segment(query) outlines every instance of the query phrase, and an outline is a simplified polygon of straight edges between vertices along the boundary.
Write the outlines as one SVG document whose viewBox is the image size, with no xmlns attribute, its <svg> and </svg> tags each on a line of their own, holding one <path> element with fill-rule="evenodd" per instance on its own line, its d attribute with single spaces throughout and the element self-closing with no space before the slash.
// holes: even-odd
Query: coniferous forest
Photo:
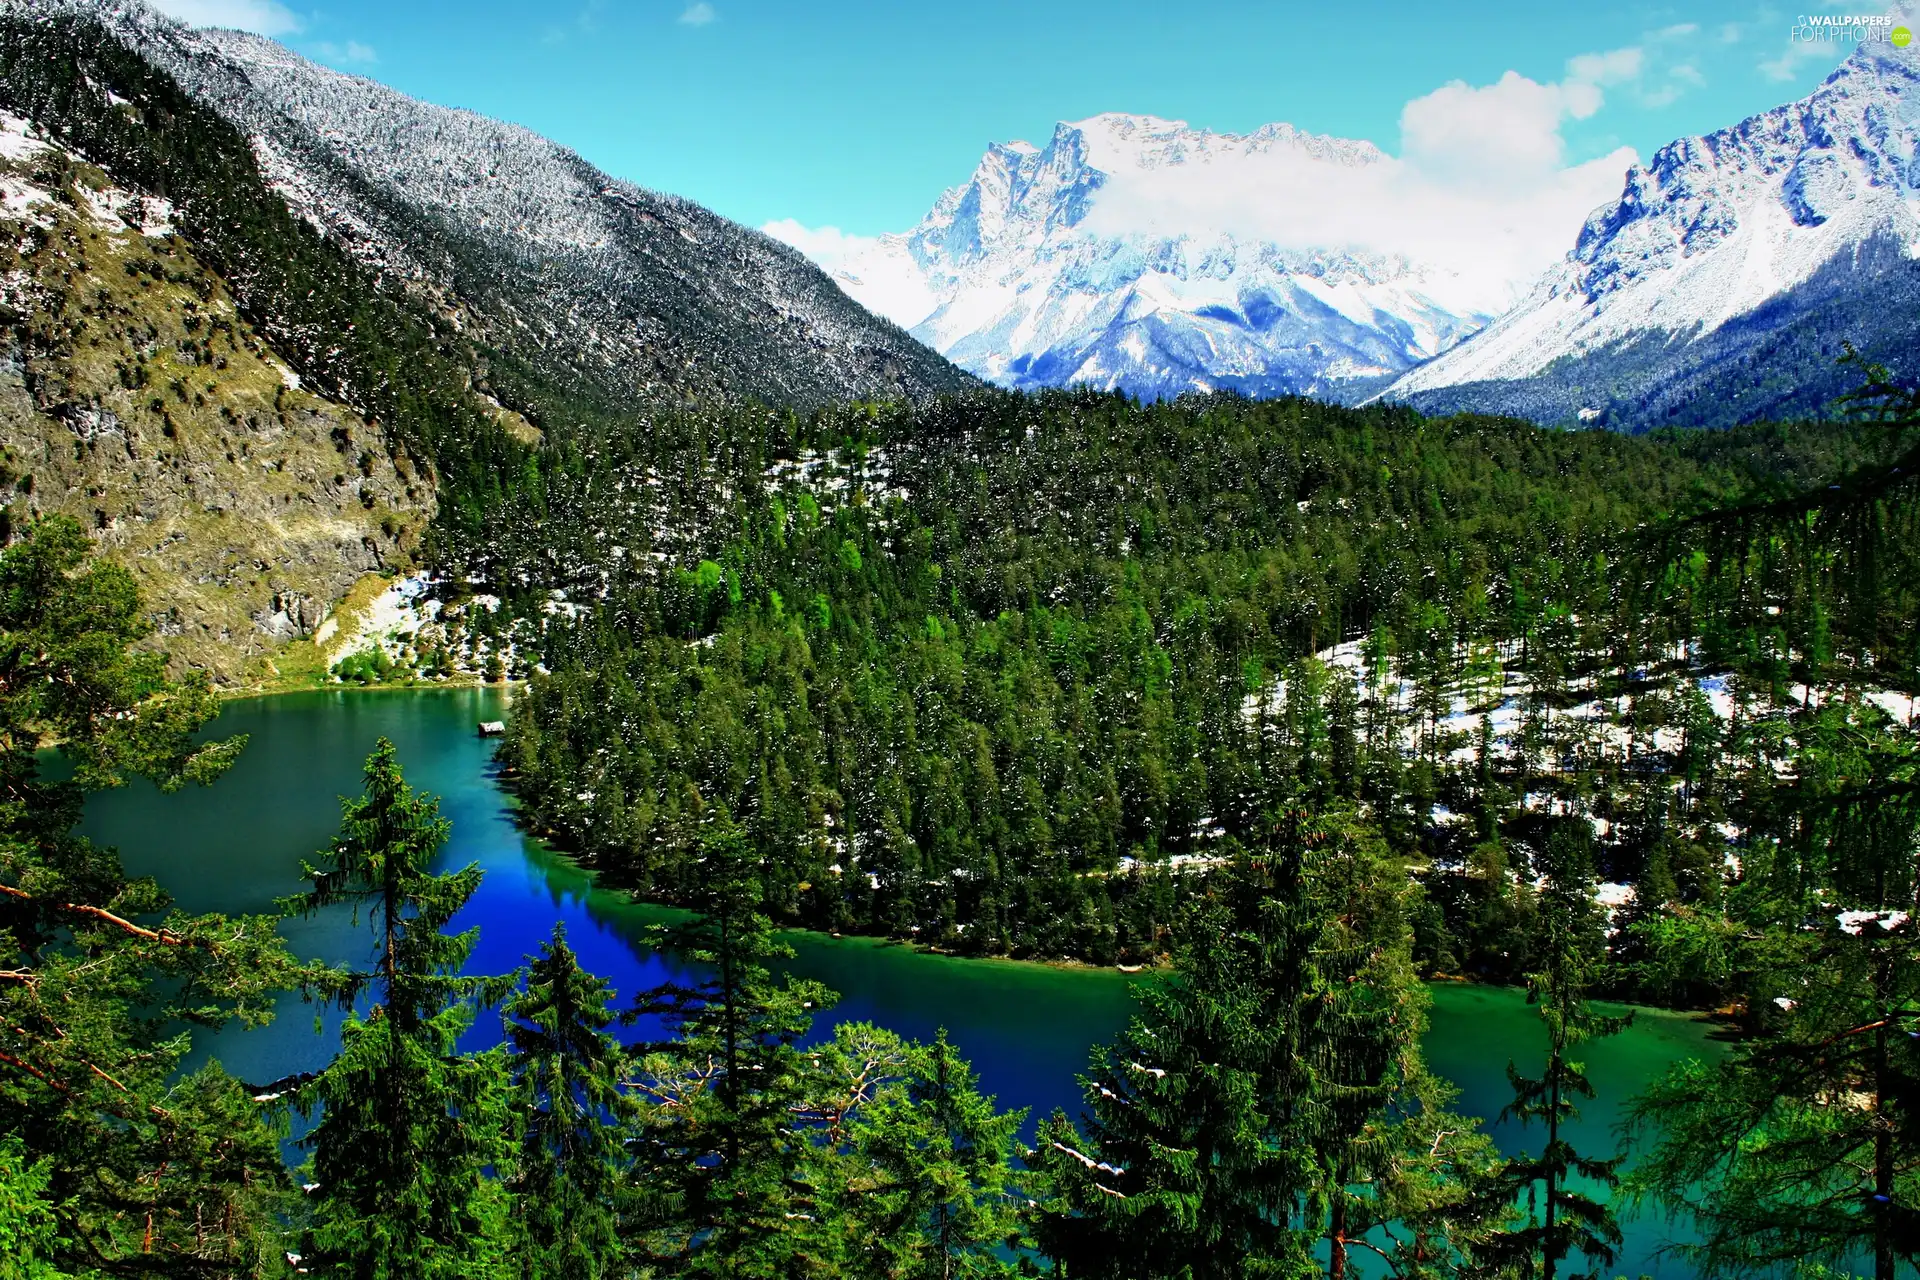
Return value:
<svg viewBox="0 0 1920 1280">
<path fill-rule="evenodd" d="M 503 296 L 547 265 L 439 224 L 402 227 L 455 269 L 443 296 L 293 211 L 248 134 L 95 16 L 17 4 L 0 14 L 0 98 L 47 141 L 25 172 L 77 210 L 79 162 L 166 206 L 193 273 L 143 250 L 140 271 L 233 303 L 218 332 L 340 405 L 438 504 L 417 563 L 445 626 L 432 665 L 516 682 L 496 760 L 527 827 L 619 891 L 686 910 L 650 944 L 681 962 L 670 981 L 617 996 L 558 930 L 516 971 L 476 972 L 477 931 L 456 926 L 483 873 L 441 864 L 452 826 L 390 741 L 369 742 L 360 789 L 272 914 L 190 914 L 80 831 L 89 797 L 143 778 L 164 791 L 214 784 L 248 749 L 220 732 L 211 682 L 170 662 L 133 576 L 70 519 L 31 516 L 32 475 L 6 466 L 0 554 L 0 1280 L 121 1277 L 583 1280 L 666 1277 L 1537 1278 L 1613 1275 L 1629 1215 L 1666 1224 L 1675 1260 L 1698 1276 L 1915 1276 L 1920 1256 L 1920 391 L 1857 359 L 1787 379 L 1856 386 L 1833 420 L 1631 435 L 1283 398 L 992 391 L 851 304 L 823 275 L 743 229 L 663 232 L 620 304 L 659 321 L 647 368 L 597 367 L 552 315 Z M 943 1032 L 923 1042 L 835 1014 L 835 992 L 786 968 L 788 929 L 870 935 L 961 956 L 1140 968 L 1138 1014 L 1088 1061 L 1075 1114 L 1006 1109 Z M 1518 987 L 1539 1019 L 1538 1052 L 1507 1064 L 1509 1099 L 1476 1116 L 1421 1053 L 1433 982 Z M 1576 1139 L 1593 1044 L 1628 1033 L 1636 1004 L 1711 1018 L 1727 1052 L 1646 1081 L 1614 1143 Z M 218 1028 L 264 1024 L 291 995 L 340 1037 L 331 1061 L 277 1080 L 244 1080 L 193 1050 Z M 688 283 L 770 261 L 873 343 L 828 360 L 780 306 L 748 313 Z M 142 386 L 154 336 L 78 286 L 45 313 L 0 316 L 23 358 L 77 352 L 116 326 L 142 351 L 122 388 Z M 343 911 L 363 933 L 364 964 L 326 965 L 295 954 L 288 922 Z M 42 378 L 30 398 L 65 422 L 105 420 Z M 341 660 L 329 679 L 377 683 L 394 670 L 378 649 Z M 850 400 L 846 368 L 903 401 Z M 689 214 L 633 198 L 635 228 Z M 1503 1153 L 1488 1130 L 1505 1122 L 1527 1141 Z M 90 278 L 77 238 L 67 284 Z"/>
<path fill-rule="evenodd" d="M 647 448 L 550 443 L 501 505 L 497 538 L 440 541 L 450 605 L 492 588 L 485 625 L 537 627 L 539 650 L 499 751 L 529 822 L 615 884 L 692 910 L 657 943 L 694 963 L 684 977 L 618 1002 L 557 932 L 520 972 L 468 974 L 474 934 L 446 932 L 481 873 L 432 870 L 450 828 L 384 741 L 287 915 L 349 903 L 374 944 L 365 970 L 296 961 L 268 918 L 187 917 L 74 830 L 85 795 L 138 774 L 169 788 L 212 781 L 246 746 L 200 735 L 217 709 L 204 682 L 172 678 L 149 646 L 131 581 L 60 520 L 33 525 L 0 559 L 0 712 L 6 724 L 0 1054 L 0 1274 L 27 1276 L 1543 1276 L 1608 1273 L 1626 1212 L 1665 1214 L 1701 1274 L 1909 1274 L 1914 1267 L 1917 875 L 1915 396 L 1867 368 L 1849 423 L 1645 437 L 1219 396 L 1148 405 L 1085 392 L 789 413 L 742 407 L 662 416 Z M 951 1044 L 833 1020 L 833 992 L 781 973 L 782 926 L 888 934 L 952 952 L 1153 965 L 1134 1023 L 1089 1062 L 1080 1116 L 1000 1111 Z M 1508 1069 L 1528 1151 L 1504 1157 L 1421 1059 L 1426 979 L 1523 985 L 1543 1024 L 1542 1053 Z M 1719 1064 L 1684 1063 L 1629 1103 L 1639 1160 L 1570 1144 L 1560 1129 L 1593 1094 L 1581 1046 L 1623 1029 L 1618 1002 L 1711 1011 L 1734 1042 Z M 289 989 L 347 1011 L 337 1058 L 289 1080 L 239 1082 L 214 1063 L 182 1073 L 194 1029 L 261 1017 Z M 499 1048 L 460 1049 L 477 1019 L 500 1021 Z M 72 763 L 58 779 L 41 769 L 50 742 Z"/>
</svg>

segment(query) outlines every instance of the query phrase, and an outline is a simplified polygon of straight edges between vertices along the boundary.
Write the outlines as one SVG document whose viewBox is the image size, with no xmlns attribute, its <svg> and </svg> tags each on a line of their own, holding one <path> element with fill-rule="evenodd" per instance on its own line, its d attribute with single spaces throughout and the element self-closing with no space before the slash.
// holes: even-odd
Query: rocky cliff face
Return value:
<svg viewBox="0 0 1920 1280">
<path fill-rule="evenodd" d="M 0 106 L 8 109 L 3 243 L 10 247 L 0 350 L 0 432 L 13 520 L 54 510 L 74 514 L 141 577 L 169 649 L 230 682 L 255 677 L 368 571 L 409 561 L 431 519 L 438 567 L 465 574 L 496 536 L 500 513 L 541 490 L 543 425 L 561 432 L 560 452 L 650 431 L 648 406 L 751 399 L 798 407 L 853 398 L 918 397 L 975 385 L 967 375 L 850 300 L 798 253 L 690 203 L 613 180 L 546 139 L 496 121 L 415 101 L 377 84 L 328 71 L 254 36 L 187 28 L 134 0 L 0 0 Z"/>
<path fill-rule="evenodd" d="M 0 474 L 9 524 L 52 512 L 78 518 L 110 555 L 133 570 L 154 613 L 161 643 L 182 663 L 206 668 L 223 684 L 262 678 L 286 640 L 310 632 L 360 575 L 410 560 L 434 507 L 434 483 L 420 461 L 390 446 L 379 424 L 301 389 L 287 365 L 238 314 L 226 286 L 173 230 L 167 203 L 117 187 L 105 172 L 35 137 L 27 121 L 0 115 Z"/>
</svg>

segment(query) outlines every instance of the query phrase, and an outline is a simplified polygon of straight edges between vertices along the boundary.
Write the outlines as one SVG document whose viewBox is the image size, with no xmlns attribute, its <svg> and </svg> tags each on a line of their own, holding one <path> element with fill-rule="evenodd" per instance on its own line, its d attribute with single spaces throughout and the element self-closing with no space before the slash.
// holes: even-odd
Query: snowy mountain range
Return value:
<svg viewBox="0 0 1920 1280">
<path fill-rule="evenodd" d="M 1477 335 L 1401 377 L 1384 394 L 1430 411 L 1464 409 L 1513 413 L 1542 421 L 1584 421 L 1633 428 L 1672 423 L 1720 424 L 1822 413 L 1858 376 L 1835 367 L 1844 340 L 1900 371 L 1920 369 L 1920 49 L 1864 43 L 1808 97 L 1709 135 L 1678 140 L 1629 173 L 1621 197 L 1591 214 L 1567 257 L 1547 272 L 1523 301 Z"/>
<path fill-rule="evenodd" d="M 991 145 L 967 182 L 946 192 L 914 230 L 887 236 L 835 265 L 835 277 L 846 291 L 975 374 L 1014 388 L 1086 383 L 1152 397 L 1225 387 L 1251 394 L 1328 393 L 1401 372 L 1461 341 L 1513 300 L 1515 283 L 1454 268 L 1428 257 L 1355 245 L 1342 228 L 1365 215 L 1351 204 L 1379 197 L 1398 163 L 1368 142 L 1329 138 L 1275 123 L 1243 135 L 1216 133 L 1149 116 L 1108 114 L 1058 126 L 1044 148 L 1018 142 Z M 1298 233 L 1279 240 L 1256 227 L 1235 226 L 1223 207 L 1250 191 L 1261 193 L 1267 223 L 1290 217 Z"/>
<path fill-rule="evenodd" d="M 1422 236 L 1418 219 L 1383 225 L 1367 206 L 1407 199 L 1403 162 L 1366 143 L 1315 136 L 1278 123 L 1244 135 L 1218 134 L 1147 116 L 1111 114 L 1059 125 L 1044 148 L 1017 142 L 991 146 L 968 181 L 944 194 L 915 229 L 878 239 L 828 264 L 845 291 L 979 376 L 1014 388 L 1086 383 L 1152 397 L 1225 387 L 1256 395 L 1301 393 L 1348 400 L 1380 395 L 1433 412 L 1469 410 L 1630 429 L 1824 414 L 1858 376 L 1836 365 L 1845 342 L 1897 370 L 1920 372 L 1920 47 L 1864 44 L 1810 96 L 1706 136 L 1678 140 L 1627 172 L 1617 198 L 1564 222 L 1571 251 L 1516 276 Z M 1260 226 L 1234 225 L 1251 191 L 1267 212 Z"/>
<path fill-rule="evenodd" d="M 593 389 L 608 403 L 689 394 L 737 394 L 780 404 L 811 404 L 862 397 L 921 397 L 970 385 L 972 380 L 896 328 L 854 304 L 816 267 L 791 248 L 685 200 L 611 178 L 561 146 L 518 126 L 414 100 L 379 83 L 319 66 L 267 39 L 236 31 L 187 27 L 135 0 L 0 0 L 0 20 L 66 29 L 81 44 L 117 41 L 246 134 L 261 172 L 295 212 L 344 245 L 385 283 L 425 301 L 470 342 L 508 362 L 531 367 L 543 385 Z"/>
<path fill-rule="evenodd" d="M 1058 125 L 1044 146 L 999 143 L 913 227 L 832 262 L 832 280 L 795 249 L 698 206 L 609 177 L 563 147 L 516 126 L 419 102 L 374 82 L 320 67 L 256 35 L 185 27 L 134 0 L 0 0 L 0 22 L 65 28 L 80 48 L 120 44 L 246 135 L 256 167 L 291 208 L 475 349 L 478 389 L 506 379 L 605 404 L 718 393 L 800 406 L 850 398 L 924 397 L 973 385 L 964 370 L 1015 388 L 1088 383 L 1155 397 L 1208 388 L 1357 400 L 1379 393 L 1433 412 L 1470 409 L 1628 428 L 1822 413 L 1854 377 L 1834 366 L 1843 342 L 1910 373 L 1920 342 L 1920 49 L 1865 44 L 1811 96 L 1708 136 L 1678 140 L 1629 171 L 1596 161 L 1546 209 L 1503 220 L 1497 200 L 1446 206 L 1451 193 L 1420 184 L 1418 158 L 1274 123 L 1245 134 L 1218 133 L 1148 116 L 1110 114 Z M 1560 227 L 1567 239 L 1522 244 L 1516 225 Z"/>
</svg>

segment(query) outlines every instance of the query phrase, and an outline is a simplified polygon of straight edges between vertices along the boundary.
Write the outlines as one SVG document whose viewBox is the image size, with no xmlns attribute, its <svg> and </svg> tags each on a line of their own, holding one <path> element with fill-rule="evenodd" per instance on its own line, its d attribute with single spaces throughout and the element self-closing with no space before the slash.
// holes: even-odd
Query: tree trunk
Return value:
<svg viewBox="0 0 1920 1280">
<path fill-rule="evenodd" d="M 1548 1075 L 1549 1094 L 1548 1125 L 1545 1168 L 1545 1226 L 1542 1251 L 1542 1280 L 1554 1280 L 1558 1262 L 1559 1247 L 1555 1237 L 1557 1210 L 1557 1178 L 1553 1161 L 1556 1157 L 1561 1095 L 1561 1047 L 1556 1044 L 1551 1050 Z"/>
<path fill-rule="evenodd" d="M 1875 1207 L 1874 1222 L 1875 1280 L 1895 1280 L 1896 1262 L 1893 1235 L 1893 1198 L 1895 1187 L 1893 1136 L 1885 1111 L 1885 1086 L 1887 1082 L 1887 1030 L 1884 1025 L 1875 1031 L 1874 1161 L 1875 1169 Z"/>
<path fill-rule="evenodd" d="M 1336 1186 L 1332 1207 L 1329 1233 L 1330 1253 L 1329 1280 L 1345 1280 L 1347 1268 L 1346 1231 L 1346 1205 L 1342 1188 Z"/>
</svg>

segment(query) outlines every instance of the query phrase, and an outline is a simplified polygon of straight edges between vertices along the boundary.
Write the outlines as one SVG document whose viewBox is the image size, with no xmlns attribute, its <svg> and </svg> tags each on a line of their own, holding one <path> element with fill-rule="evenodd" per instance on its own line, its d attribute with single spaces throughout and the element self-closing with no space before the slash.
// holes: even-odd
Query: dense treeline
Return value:
<svg viewBox="0 0 1920 1280">
<path fill-rule="evenodd" d="M 0 1000 L 8 1025 L 0 1084 L 0 1232 L 13 1273 L 43 1278 L 88 1275 L 479 1277 L 1185 1275 L 1302 1274 L 1382 1241 L 1419 1274 L 1519 1275 L 1567 1256 L 1570 1243 L 1605 1258 L 1610 1228 L 1556 1235 L 1513 1207 L 1516 1192 L 1543 1180 L 1548 1203 L 1565 1154 L 1502 1162 L 1419 1063 L 1423 997 L 1410 966 L 1406 871 L 1349 806 L 1304 778 L 1261 795 L 1262 835 L 1181 914 L 1177 968 L 1088 1080 L 1089 1121 L 1049 1118 L 1032 1147 L 1018 1141 L 1024 1114 L 998 1111 L 944 1037 L 919 1045 L 867 1024 L 815 1028 L 834 996 L 815 983 L 773 975 L 784 952 L 760 906 L 767 858 L 717 805 L 691 837 L 701 876 L 695 916 L 660 940 L 696 967 L 618 1009 L 557 932 L 521 973 L 465 974 L 476 934 L 445 931 L 480 882 L 478 869 L 431 870 L 449 829 L 433 801 L 408 787 L 392 745 L 381 741 L 366 762 L 364 794 L 344 801 L 339 837 L 304 869 L 311 888 L 286 905 L 303 913 L 350 901 L 369 932 L 369 968 L 294 967 L 260 922 L 168 917 L 150 929 L 111 908 L 164 908 L 153 888 L 114 880 L 115 859 L 67 834 L 73 811 L 50 809 L 37 827 L 11 815 L 5 936 L 19 940 Z M 83 770 L 108 759 L 169 779 L 208 781 L 239 747 L 222 742 L 180 758 L 177 734 L 205 717 L 194 688 L 152 683 L 159 660 L 128 656 L 120 612 L 99 629 L 65 598 L 53 615 L 8 615 L 9 652 L 80 640 L 61 670 L 105 694 L 102 721 L 74 717 L 63 695 L 32 702 L 43 679 L 10 686 L 9 715 L 58 717 L 86 787 L 112 780 Z M 133 1012 L 177 985 L 175 1014 L 210 1026 L 251 1011 L 257 993 L 293 983 L 348 1010 L 337 1055 L 321 1071 L 244 1087 L 212 1063 L 190 1078 L 169 1078 L 185 1040 L 157 1043 Z M 78 529 L 47 524 L 0 560 L 0 585 L 47 587 L 51 578 L 125 608 L 124 573 L 83 563 Z M 299 1142 L 306 1164 L 289 1175 L 271 1141 L 292 1111 L 315 1120 Z M 504 1027 L 498 1048 L 463 1053 L 462 1033 L 496 1009 Z M 1541 995 L 1556 1017 L 1585 1009 L 1579 973 Z M 151 715 L 121 717 L 129 698 L 159 698 Z M 1568 867 L 1565 898 L 1581 902 L 1580 870 Z M 59 877 L 83 853 L 93 880 Z M 1590 937 L 1569 933 L 1571 956 L 1590 956 Z M 120 980 L 88 989 L 106 959 Z"/>
<path fill-rule="evenodd" d="M 1575 689 L 1604 667 L 1648 703 L 1630 714 L 1678 722 L 1685 700 L 1641 671 L 1694 628 L 1688 611 L 1712 574 L 1689 561 L 1662 580 L 1635 562 L 1664 514 L 1743 487 L 1753 469 L 1788 474 L 1761 439 L 1705 450 L 1690 442 L 1542 431 L 1514 422 L 1215 397 L 1144 406 L 1113 396 L 1063 393 L 950 401 L 922 411 L 858 408 L 799 422 L 787 415 L 716 420 L 706 435 L 726 506 L 698 553 L 655 551 L 645 523 L 658 508 L 623 509 L 645 470 L 606 460 L 576 487 L 547 486 L 547 529 L 591 531 L 605 577 L 573 586 L 592 611 L 548 627 L 545 666 L 520 699 L 503 752 L 530 817 L 613 877 L 669 900 L 690 892 L 686 833 L 712 803 L 735 812 L 770 858 L 766 907 L 777 918 L 815 927 L 911 935 L 955 949 L 1135 960 L 1163 950 L 1182 884 L 1167 868 L 1227 857 L 1251 835 L 1262 778 L 1292 765 L 1303 712 L 1272 693 L 1294 662 L 1356 634 L 1370 636 L 1365 680 L 1314 674 L 1320 706 L 1340 772 L 1403 853 L 1461 862 L 1452 833 L 1426 829 L 1435 802 L 1462 814 L 1487 809 L 1486 787 L 1629 792 L 1625 759 L 1564 770 L 1577 745 L 1548 731 Z M 1443 738 L 1457 695 L 1504 700 L 1515 679 L 1527 685 L 1526 761 L 1502 744 L 1477 772 Z M 1423 964 L 1517 974 L 1526 961 L 1500 927 L 1459 946 L 1428 929 Z M 1839 433 L 1797 467 L 1829 466 L 1860 443 Z M 1605 870 L 1630 879 L 1648 854 L 1631 841 Z M 1623 626 L 1651 591 L 1665 602 L 1651 626 Z M 1749 628 L 1718 638 L 1717 650 L 1750 642 Z"/>
</svg>

